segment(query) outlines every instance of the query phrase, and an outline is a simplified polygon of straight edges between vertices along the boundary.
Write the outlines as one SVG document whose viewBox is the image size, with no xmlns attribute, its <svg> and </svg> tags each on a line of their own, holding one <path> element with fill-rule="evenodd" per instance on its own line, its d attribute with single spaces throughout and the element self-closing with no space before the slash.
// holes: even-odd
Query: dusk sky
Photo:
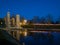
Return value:
<svg viewBox="0 0 60 45">
<path fill-rule="evenodd" d="M 0 17 L 2 17 L 6 16 L 6 14 L 8 11 L 9 10 L 11 14 L 18 14 L 25 17 L 27 19 L 32 19 L 34 15 L 35 16 L 44 17 L 48 15 L 49 14 L 51 14 L 54 18 L 55 19 L 60 16 L 60 0 L 0 0 Z"/>
</svg>

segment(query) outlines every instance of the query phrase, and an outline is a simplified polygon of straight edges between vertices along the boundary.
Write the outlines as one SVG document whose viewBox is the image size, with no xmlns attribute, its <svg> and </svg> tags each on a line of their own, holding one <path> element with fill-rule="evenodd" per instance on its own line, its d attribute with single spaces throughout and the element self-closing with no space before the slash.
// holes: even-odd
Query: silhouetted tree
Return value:
<svg viewBox="0 0 60 45">
<path fill-rule="evenodd" d="M 52 23 L 53 19 L 51 15 L 52 14 L 48 14 L 47 18 L 46 16 L 46 21 L 48 24 Z"/>
<path fill-rule="evenodd" d="M 32 20 L 33 23 L 39 23 L 40 22 L 40 18 L 38 16 L 34 16 Z"/>
<path fill-rule="evenodd" d="M 33 20 L 29 20 L 27 21 L 29 25 L 34 23 L 31 21 Z"/>
<path fill-rule="evenodd" d="M 56 22 L 56 24 L 60 24 L 60 16 L 59 16 Z"/>
<path fill-rule="evenodd" d="M 42 24 L 46 23 L 45 20 L 45 18 L 43 16 L 40 20 L 41 25 Z"/>
</svg>

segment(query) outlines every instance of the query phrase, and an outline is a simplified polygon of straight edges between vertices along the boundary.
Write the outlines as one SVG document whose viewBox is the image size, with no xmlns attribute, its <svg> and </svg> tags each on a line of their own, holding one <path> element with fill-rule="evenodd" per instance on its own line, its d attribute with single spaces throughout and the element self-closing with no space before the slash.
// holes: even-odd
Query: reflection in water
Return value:
<svg viewBox="0 0 60 45">
<path fill-rule="evenodd" d="M 60 34 L 59 36 L 60 33 L 56 33 L 54 32 L 52 33 L 34 33 L 29 36 L 24 36 L 26 37 L 22 36 L 20 38 L 20 42 L 22 45 L 24 41 L 25 45 L 60 45 Z"/>
</svg>

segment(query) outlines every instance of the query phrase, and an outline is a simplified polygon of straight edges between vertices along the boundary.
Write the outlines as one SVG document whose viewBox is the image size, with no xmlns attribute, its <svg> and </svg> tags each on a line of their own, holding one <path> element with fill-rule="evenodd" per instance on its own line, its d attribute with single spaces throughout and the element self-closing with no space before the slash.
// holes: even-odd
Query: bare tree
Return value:
<svg viewBox="0 0 60 45">
<path fill-rule="evenodd" d="M 41 17 L 40 22 L 42 24 L 46 23 L 46 22 L 44 17 Z"/>
<path fill-rule="evenodd" d="M 60 24 L 60 16 L 59 16 L 56 22 L 58 24 Z"/>
<path fill-rule="evenodd" d="M 32 20 L 33 23 L 39 23 L 40 22 L 40 18 L 38 16 L 34 16 Z"/>
<path fill-rule="evenodd" d="M 52 14 L 47 14 L 49 15 L 45 18 L 47 18 L 46 21 L 48 24 L 51 24 L 53 20 L 52 16 L 50 15 Z"/>
</svg>

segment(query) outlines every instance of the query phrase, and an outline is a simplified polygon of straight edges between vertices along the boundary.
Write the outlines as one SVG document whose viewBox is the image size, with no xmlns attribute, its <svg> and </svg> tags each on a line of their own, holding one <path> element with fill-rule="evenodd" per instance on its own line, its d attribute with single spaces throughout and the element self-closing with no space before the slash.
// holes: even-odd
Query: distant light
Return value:
<svg viewBox="0 0 60 45">
<path fill-rule="evenodd" d="M 24 20 L 25 23 L 27 23 L 27 20 Z"/>
</svg>

